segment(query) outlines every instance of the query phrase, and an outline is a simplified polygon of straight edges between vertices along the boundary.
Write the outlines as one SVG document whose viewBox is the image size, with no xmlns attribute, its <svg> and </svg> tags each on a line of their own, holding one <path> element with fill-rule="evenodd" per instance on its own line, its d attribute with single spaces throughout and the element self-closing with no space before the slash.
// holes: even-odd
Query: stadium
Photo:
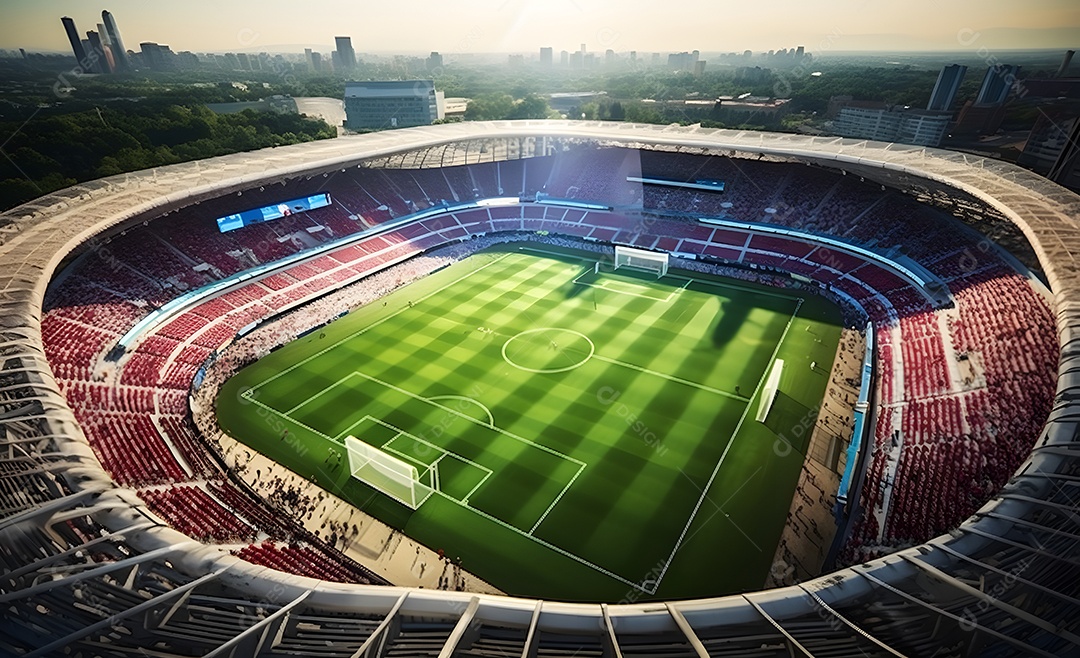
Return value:
<svg viewBox="0 0 1080 658">
<path fill-rule="evenodd" d="M 106 178 L 63 190 L 0 215 L 4 314 L 2 536 L 3 651 L 12 655 L 619 656 L 1060 656 L 1080 653 L 1075 374 L 1080 197 L 1016 166 L 959 153 L 859 140 L 621 123 L 525 121 L 434 125 L 276 148 Z"/>
</svg>

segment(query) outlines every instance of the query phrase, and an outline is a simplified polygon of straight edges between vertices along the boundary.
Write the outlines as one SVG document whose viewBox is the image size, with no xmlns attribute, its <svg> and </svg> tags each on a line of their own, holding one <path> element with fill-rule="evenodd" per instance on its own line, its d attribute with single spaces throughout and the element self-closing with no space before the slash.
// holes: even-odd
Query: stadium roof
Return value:
<svg viewBox="0 0 1080 658">
<path fill-rule="evenodd" d="M 890 645 L 931 647 L 960 641 L 919 622 L 928 618 L 975 633 L 966 640 L 975 653 L 997 642 L 1019 655 L 1048 655 L 1067 643 L 1080 646 L 1069 625 L 1080 617 L 1077 541 L 1080 536 L 1080 344 L 1080 197 L 1030 172 L 1002 162 L 950 151 L 839 138 L 620 123 L 522 121 L 452 124 L 398 130 L 262 150 L 121 175 L 77 185 L 0 214 L 0 343 L 4 356 L 0 391 L 18 391 L 0 401 L 0 444 L 11 461 L 25 437 L 52 436 L 61 455 L 32 457 L 46 471 L 61 474 L 70 493 L 55 493 L 55 501 L 0 515 L 0 536 L 64 510 L 91 513 L 114 532 L 146 525 L 135 495 L 112 486 L 85 443 L 44 356 L 40 326 L 45 289 L 65 255 L 97 233 L 132 219 L 147 219 L 188 204 L 299 175 L 318 175 L 365 161 L 458 143 L 509 138 L 567 138 L 644 148 L 691 149 L 777 156 L 837 168 L 901 187 L 923 181 L 968 193 L 998 210 L 1024 232 L 1039 259 L 1053 294 L 1061 348 L 1057 396 L 1046 427 L 1018 476 L 960 528 L 920 546 L 794 587 L 723 598 L 665 604 L 575 605 L 453 593 L 328 584 L 251 566 L 163 527 L 128 533 L 127 541 L 142 553 L 128 560 L 165 561 L 197 582 L 212 580 L 254 602 L 280 602 L 275 614 L 250 626 L 261 629 L 296 606 L 388 616 L 452 613 L 466 621 L 537 624 L 550 629 L 601 631 L 614 641 L 616 624 L 620 633 L 684 633 L 700 656 L 706 653 L 697 638 L 706 628 L 732 638 L 757 623 L 775 629 L 808 656 L 816 651 L 796 639 L 808 625 L 819 630 L 824 647 L 861 647 L 865 655 L 899 655 Z M 37 592 L 8 591 L 0 585 L 0 601 Z M 888 601 L 886 608 L 869 610 L 870 601 Z M 48 564 L 33 563 L 45 575 Z"/>
</svg>

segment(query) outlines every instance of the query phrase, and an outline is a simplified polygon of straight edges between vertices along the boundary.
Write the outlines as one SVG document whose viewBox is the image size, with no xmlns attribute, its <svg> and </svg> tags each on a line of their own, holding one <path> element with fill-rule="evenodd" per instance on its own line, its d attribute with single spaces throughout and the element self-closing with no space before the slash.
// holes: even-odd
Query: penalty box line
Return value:
<svg viewBox="0 0 1080 658">
<path fill-rule="evenodd" d="M 503 435 L 577 465 L 578 469 L 574 475 L 555 498 L 532 527 L 528 533 L 517 530 L 526 537 L 534 537 L 533 533 L 556 505 L 588 464 L 582 461 L 493 425 L 489 425 L 461 412 L 418 395 L 372 376 L 357 371 L 355 375 L 362 377 L 403 394 L 441 409 L 465 420 L 497 432 Z M 505 524 L 509 527 L 514 527 L 509 524 Z"/>
<path fill-rule="evenodd" d="M 588 465 L 582 461 L 493 425 L 488 424 L 434 401 L 418 395 L 370 375 L 357 371 L 340 379 L 328 388 L 334 388 L 354 376 L 362 377 L 378 384 L 445 411 L 473 423 L 494 431 L 532 447 L 577 465 L 579 468 L 527 533 L 518 529 L 524 536 L 532 537 L 535 531 L 546 518 Z M 297 421 L 287 414 L 276 410 L 271 411 L 317 434 L 337 443 L 341 443 L 340 438 L 364 419 L 354 423 L 336 437 L 330 437 Z M 401 428 L 386 424 L 379 420 L 369 416 L 364 416 L 401 433 Z M 411 438 L 433 445 L 414 435 L 407 433 Z M 254 399 L 248 398 L 268 409 L 272 409 Z M 325 394 L 326 389 L 314 395 L 313 397 Z M 456 500 L 448 496 L 452 500 Z"/>
<path fill-rule="evenodd" d="M 686 536 L 710 490 L 721 467 L 737 438 L 751 407 L 750 401 L 760 394 L 763 385 L 767 379 L 768 369 L 759 380 L 725 448 L 713 470 L 693 510 L 668 558 L 664 561 L 664 565 L 657 577 L 651 595 L 656 593 L 672 562 L 687 538 Z M 777 355 L 804 301 L 799 297 L 794 311 L 787 323 L 783 332 L 770 356 L 768 364 L 774 363 Z"/>
<path fill-rule="evenodd" d="M 490 514 L 456 499 L 437 489 L 433 493 L 490 521 L 535 542 L 540 545 L 628 586 L 632 589 L 650 595 L 655 594 L 655 588 L 651 591 L 643 586 L 598 565 L 532 534 L 586 467 L 585 463 L 497 427 L 493 428 L 457 411 L 380 381 L 376 378 L 358 372 L 353 374 L 375 381 L 470 421 L 498 432 L 579 465 L 579 469 L 528 533 Z M 294 419 L 246 394 L 241 395 L 249 401 L 315 434 L 337 443 L 337 439 L 329 436 Z M 468 495 L 475 492 L 479 485 Z"/>
</svg>

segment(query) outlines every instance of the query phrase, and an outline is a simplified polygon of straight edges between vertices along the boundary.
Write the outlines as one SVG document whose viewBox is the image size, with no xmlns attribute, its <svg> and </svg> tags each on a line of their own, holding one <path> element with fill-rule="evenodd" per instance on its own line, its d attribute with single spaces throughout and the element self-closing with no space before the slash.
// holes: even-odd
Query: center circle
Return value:
<svg viewBox="0 0 1080 658">
<path fill-rule="evenodd" d="M 595 346 L 588 337 L 577 331 L 561 328 L 538 328 L 524 331 L 508 339 L 502 347 L 502 356 L 507 363 L 523 371 L 541 374 L 551 374 L 565 372 L 579 367 L 589 360 L 595 351 Z"/>
</svg>

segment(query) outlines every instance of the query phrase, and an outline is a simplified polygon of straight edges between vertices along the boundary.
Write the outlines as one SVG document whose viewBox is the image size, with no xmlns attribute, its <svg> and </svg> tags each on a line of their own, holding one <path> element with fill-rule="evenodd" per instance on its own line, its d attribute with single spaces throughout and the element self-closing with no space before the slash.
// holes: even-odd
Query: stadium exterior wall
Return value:
<svg viewBox="0 0 1080 658">
<path fill-rule="evenodd" d="M 930 612 L 955 621 L 956 615 L 935 602 L 933 586 L 918 582 L 928 574 L 963 592 L 965 588 L 937 568 L 1000 543 L 1019 526 L 1039 525 L 1032 517 L 1043 501 L 1053 498 L 1080 456 L 1080 279 L 1077 260 L 1080 253 L 1080 197 L 1038 176 L 1008 164 L 959 153 L 857 140 L 682 127 L 606 123 L 524 121 L 452 124 L 399 130 L 263 150 L 111 177 L 71 187 L 0 214 L 1 342 L 33 373 L 32 384 L 53 433 L 72 457 L 67 468 L 71 486 L 91 493 L 97 504 L 113 507 L 108 513 L 121 529 L 141 516 L 135 495 L 115 488 L 98 466 L 52 376 L 42 348 L 40 321 L 45 288 L 66 255 L 84 243 L 93 244 L 93 236 L 124 222 L 150 218 L 192 202 L 237 192 L 290 175 L 316 175 L 371 159 L 470 140 L 531 136 L 576 138 L 633 147 L 688 146 L 715 151 L 768 154 L 857 172 L 883 182 L 930 180 L 973 195 L 1003 213 L 1023 231 L 1038 256 L 1053 293 L 1061 348 L 1057 397 L 1052 413 L 1029 459 L 1002 492 L 953 533 L 908 550 L 798 586 L 748 595 L 668 604 L 590 605 L 543 603 L 543 626 L 569 631 L 619 626 L 620 632 L 647 633 L 675 630 L 680 616 L 696 628 L 737 626 L 748 620 L 781 620 L 828 614 L 835 622 L 844 606 L 855 605 L 881 587 L 917 592 Z M 249 565 L 217 550 L 193 543 L 169 528 L 158 528 L 129 537 L 131 543 L 144 551 L 172 547 L 172 562 L 182 570 L 199 575 L 225 569 L 220 578 L 259 601 L 272 594 L 285 601 L 304 595 L 328 608 L 385 614 L 407 594 L 404 604 L 411 614 L 446 613 L 447 604 L 468 603 L 472 595 L 381 587 L 333 585 Z M 537 602 L 515 598 L 482 597 L 477 619 L 528 624 Z M 1033 633 L 1055 633 L 1053 623 L 1037 618 L 1038 610 L 1020 610 L 985 592 L 993 607 L 1030 626 Z M 1050 563 L 1070 557 L 1018 546 L 1015 550 Z M 1080 536 L 1080 518 L 1075 515 L 1071 532 Z"/>
</svg>

